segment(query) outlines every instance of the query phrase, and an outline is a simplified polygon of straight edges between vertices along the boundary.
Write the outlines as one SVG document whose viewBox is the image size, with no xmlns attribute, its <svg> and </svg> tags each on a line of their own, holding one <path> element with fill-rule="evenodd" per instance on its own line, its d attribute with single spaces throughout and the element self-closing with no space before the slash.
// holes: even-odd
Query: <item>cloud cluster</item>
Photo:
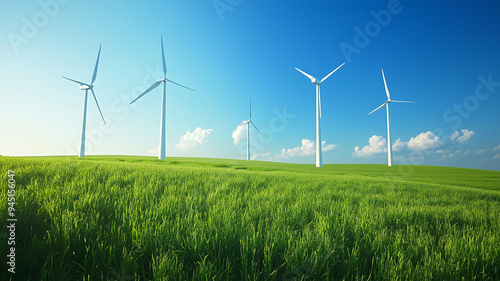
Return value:
<svg viewBox="0 0 500 281">
<path fill-rule="evenodd" d="M 282 159 L 287 159 L 295 157 L 311 156 L 316 154 L 315 142 L 308 139 L 302 139 L 301 145 L 296 147 L 285 149 L 286 148 L 281 149 L 281 152 L 270 157 L 272 153 L 268 152 L 260 154 L 256 154 L 250 157 L 253 160 L 258 158 L 260 159 L 264 159 L 267 161 L 276 161 Z M 322 141 L 322 151 L 323 153 L 335 150 L 338 147 L 334 144 L 326 144 L 326 141 Z"/>
<path fill-rule="evenodd" d="M 312 141 L 308 139 L 304 139 L 302 140 L 302 144 L 303 145 L 292 148 L 286 149 L 283 148 L 278 156 L 282 158 L 287 158 L 299 156 L 307 156 L 314 155 L 316 151 L 315 146 L 315 141 Z M 323 152 L 327 152 L 335 149 L 336 148 L 336 144 L 326 144 L 326 141 L 322 141 L 322 150 Z"/>
<path fill-rule="evenodd" d="M 442 155 L 441 158 L 443 160 L 456 158 L 460 156 L 466 156 L 470 154 L 470 150 L 463 151 L 459 150 L 457 150 L 457 151 Z"/>
<path fill-rule="evenodd" d="M 495 157 L 491 158 L 495 160 L 500 160 L 500 153 L 493 156 Z M 494 151 L 499 151 L 500 149 L 500 144 L 494 148 Z"/>
<path fill-rule="evenodd" d="M 361 149 L 357 145 L 354 149 L 354 156 L 359 157 L 368 157 L 376 154 L 387 153 L 387 143 L 386 139 L 381 136 L 375 135 L 374 135 L 369 138 L 369 145 L 366 146 Z"/>
<path fill-rule="evenodd" d="M 187 133 L 180 138 L 179 144 L 176 145 L 176 147 L 182 149 L 180 150 L 185 150 L 194 148 L 200 146 L 209 142 L 209 139 L 208 139 L 210 135 L 213 131 L 213 129 L 202 129 L 201 127 L 197 127 L 193 132 L 187 131 Z"/>
<path fill-rule="evenodd" d="M 467 142 L 475 133 L 474 131 L 470 131 L 466 129 L 463 129 L 462 131 L 461 129 L 462 135 L 457 131 L 456 131 L 450 135 L 450 139 L 458 141 L 461 144 L 463 144 Z"/>
<path fill-rule="evenodd" d="M 444 144 L 440 139 L 440 137 L 433 134 L 432 132 L 428 131 L 429 132 L 422 133 L 412 138 L 407 142 L 402 141 L 401 139 L 397 139 L 392 145 L 392 150 L 398 152 L 396 151 L 401 151 L 407 148 L 414 151 L 419 151 L 438 148 Z M 354 149 L 353 157 L 369 157 L 378 154 L 387 153 L 387 142 L 385 138 L 377 135 L 374 135 L 369 138 L 369 144 L 361 149 L 358 145 Z"/>
<path fill-rule="evenodd" d="M 422 133 L 420 134 L 415 137 L 412 137 L 407 144 L 407 146 L 410 150 L 419 151 L 431 149 L 435 149 L 443 145 L 444 143 L 440 140 L 439 136 L 435 136 L 431 131 L 426 131 L 428 132 Z"/>
<path fill-rule="evenodd" d="M 244 139 L 246 134 L 246 126 L 239 125 L 232 133 L 233 143 L 236 145 L 238 145 L 240 141 Z"/>
</svg>

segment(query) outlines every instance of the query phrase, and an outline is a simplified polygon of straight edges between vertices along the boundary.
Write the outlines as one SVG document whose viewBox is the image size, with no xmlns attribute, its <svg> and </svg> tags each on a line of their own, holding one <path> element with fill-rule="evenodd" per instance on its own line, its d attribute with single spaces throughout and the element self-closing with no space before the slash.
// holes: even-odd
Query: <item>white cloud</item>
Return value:
<svg viewBox="0 0 500 281">
<path fill-rule="evenodd" d="M 399 137 L 392 145 L 393 152 L 394 151 L 400 151 L 407 147 L 407 144 L 409 143 L 401 141 L 401 140 Z"/>
<path fill-rule="evenodd" d="M 253 154 L 255 155 L 251 156 L 251 160 L 260 159 L 269 159 L 269 156 L 272 154 L 269 152 L 264 152 L 266 153 L 258 154 Z"/>
<path fill-rule="evenodd" d="M 323 152 L 327 152 L 335 149 L 336 147 L 336 145 L 334 144 L 328 144 L 327 146 L 326 141 L 322 141 L 322 150 Z"/>
<path fill-rule="evenodd" d="M 462 152 L 459 150 L 457 151 L 456 151 L 452 153 L 446 154 L 441 157 L 441 159 L 451 159 L 456 157 Z"/>
<path fill-rule="evenodd" d="M 454 132 L 450 135 L 450 139 L 453 140 L 455 140 L 459 135 L 459 133 L 460 132 L 456 131 Z"/>
<path fill-rule="evenodd" d="M 185 150 L 193 148 L 200 146 L 209 142 L 209 139 L 208 139 L 210 135 L 213 131 L 213 129 L 202 129 L 201 127 L 197 127 L 193 132 L 188 131 L 185 135 L 180 138 L 179 144 L 176 145 L 176 147 L 182 149 L 180 150 Z"/>
<path fill-rule="evenodd" d="M 242 140 L 246 138 L 246 126 L 240 125 L 233 131 L 232 135 L 233 141 L 233 142 L 236 146 Z"/>
<path fill-rule="evenodd" d="M 485 153 L 487 150 L 485 149 L 479 149 L 481 150 L 477 150 L 473 152 L 478 155 L 481 154 Z"/>
<path fill-rule="evenodd" d="M 312 141 L 308 139 L 303 139 L 302 141 L 302 145 L 299 147 L 292 148 L 286 149 L 282 149 L 280 154 L 276 155 L 275 158 L 287 158 L 299 156 L 307 156 L 314 155 L 315 153 L 315 141 Z M 327 152 L 335 149 L 337 145 L 333 144 L 326 144 L 326 141 L 322 141 L 322 150 L 323 152 Z"/>
<path fill-rule="evenodd" d="M 495 160 L 500 160 L 500 154 L 496 154 L 493 158 Z"/>
<path fill-rule="evenodd" d="M 354 151 L 353 156 L 360 157 L 368 157 L 376 154 L 385 153 L 387 152 L 387 141 L 381 136 L 373 135 L 373 136 L 369 138 L 369 145 L 365 146 L 361 149 L 357 145 L 354 149 Z"/>
<path fill-rule="evenodd" d="M 441 142 L 439 136 L 435 136 L 431 131 L 427 131 L 429 132 L 422 133 L 416 136 L 417 137 L 412 137 L 408 143 L 408 147 L 412 150 L 416 151 L 425 150 L 433 148 L 436 148 L 444 144 L 443 143 L 442 140 Z"/>
<path fill-rule="evenodd" d="M 450 149 L 440 149 L 435 151 L 437 152 L 435 153 L 442 154 L 450 153 Z"/>
<path fill-rule="evenodd" d="M 467 156 L 470 155 L 471 151 L 470 150 L 466 150 L 464 151 L 458 150 L 454 152 L 450 153 L 448 153 L 449 151 L 448 149 L 448 152 L 445 152 L 448 154 L 442 155 L 441 159 L 445 160 L 446 159 L 451 159 L 459 157 Z"/>
<path fill-rule="evenodd" d="M 462 144 L 466 143 L 475 133 L 474 131 L 470 131 L 467 129 L 462 129 L 461 131 L 462 135 L 460 137 L 460 133 L 457 131 L 456 131 L 450 135 L 450 139 L 453 140 L 455 140 Z"/>
<path fill-rule="evenodd" d="M 494 148 L 495 152 L 496 150 L 500 150 L 500 145 L 499 145 Z"/>
</svg>

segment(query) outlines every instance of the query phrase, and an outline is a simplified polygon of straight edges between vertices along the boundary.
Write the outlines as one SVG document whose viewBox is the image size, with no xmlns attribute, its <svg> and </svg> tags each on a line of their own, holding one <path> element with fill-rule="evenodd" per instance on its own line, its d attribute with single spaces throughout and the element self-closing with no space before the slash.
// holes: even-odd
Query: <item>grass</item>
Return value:
<svg viewBox="0 0 500 281">
<path fill-rule="evenodd" d="M 8 183 L 7 169 L 16 171 L 16 272 L 14 280 L 355 280 L 500 280 L 500 172 L 442 167 L 365 165 L 327 165 L 322 169 L 304 165 L 216 159 L 170 158 L 162 162 L 151 157 L 94 156 L 81 159 L 74 157 L 0 157 L 1 182 Z M 0 197 L 0 220 L 7 221 L 7 188 L 3 187 Z M 9 280 L 6 263 L 1 264 L 0 280 Z M 0 251 L 5 257 L 8 245 L 2 238 Z"/>
</svg>

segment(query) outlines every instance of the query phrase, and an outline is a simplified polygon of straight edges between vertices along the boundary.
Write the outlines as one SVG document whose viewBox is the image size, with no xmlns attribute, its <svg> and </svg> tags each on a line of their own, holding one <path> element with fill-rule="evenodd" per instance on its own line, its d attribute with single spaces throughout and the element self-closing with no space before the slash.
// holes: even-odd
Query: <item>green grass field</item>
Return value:
<svg viewBox="0 0 500 281">
<path fill-rule="evenodd" d="M 306 165 L 215 159 L 175 158 L 159 161 L 152 157 L 112 156 L 91 156 L 81 159 L 74 157 L 0 157 L 1 176 L 0 219 L 3 223 L 0 232 L 1 280 L 306 280 L 500 280 L 500 172 L 446 167 L 365 165 L 326 165 L 321 169 Z M 16 263 L 15 274 L 9 273 L 5 259 L 10 250 L 7 244 L 8 228 L 8 170 L 15 171 Z"/>
</svg>

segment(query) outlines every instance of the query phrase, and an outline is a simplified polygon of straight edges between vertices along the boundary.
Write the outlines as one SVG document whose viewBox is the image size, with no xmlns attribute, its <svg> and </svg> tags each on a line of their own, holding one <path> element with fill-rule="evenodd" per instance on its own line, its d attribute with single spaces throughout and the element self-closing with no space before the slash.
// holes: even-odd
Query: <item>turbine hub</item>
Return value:
<svg viewBox="0 0 500 281">
<path fill-rule="evenodd" d="M 311 81 L 313 84 L 321 85 L 320 81 L 315 78 L 312 78 Z"/>
<path fill-rule="evenodd" d="M 93 88 L 93 85 L 89 86 L 85 85 L 81 85 L 80 88 L 82 90 L 88 90 Z"/>
</svg>

